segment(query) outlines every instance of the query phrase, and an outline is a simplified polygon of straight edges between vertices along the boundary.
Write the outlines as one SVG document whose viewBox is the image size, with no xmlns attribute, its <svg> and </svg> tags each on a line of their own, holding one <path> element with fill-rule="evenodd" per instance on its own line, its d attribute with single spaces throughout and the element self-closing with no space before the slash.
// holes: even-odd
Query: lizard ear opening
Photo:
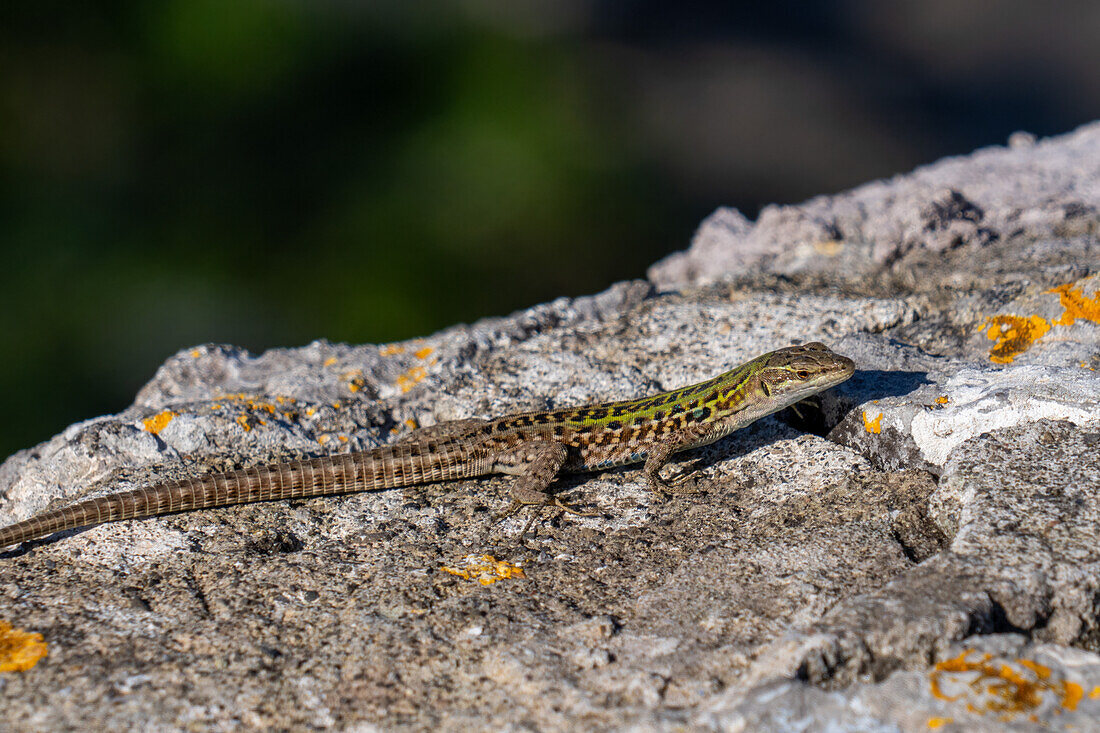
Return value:
<svg viewBox="0 0 1100 733">
<path fill-rule="evenodd" d="M 765 397 L 771 397 L 772 392 L 771 387 L 766 381 L 760 380 L 760 387 Z"/>
</svg>

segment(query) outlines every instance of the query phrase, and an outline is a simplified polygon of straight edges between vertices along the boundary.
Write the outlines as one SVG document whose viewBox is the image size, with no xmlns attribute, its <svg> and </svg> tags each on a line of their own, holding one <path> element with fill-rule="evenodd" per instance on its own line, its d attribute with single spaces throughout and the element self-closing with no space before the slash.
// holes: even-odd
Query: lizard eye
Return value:
<svg viewBox="0 0 1100 733">
<path fill-rule="evenodd" d="M 797 379 L 803 380 L 807 379 L 810 375 L 808 371 L 803 370 L 799 370 L 795 372 Z"/>
<path fill-rule="evenodd" d="M 771 397 L 772 391 L 770 385 L 765 381 L 760 381 L 760 387 L 765 397 Z"/>
</svg>

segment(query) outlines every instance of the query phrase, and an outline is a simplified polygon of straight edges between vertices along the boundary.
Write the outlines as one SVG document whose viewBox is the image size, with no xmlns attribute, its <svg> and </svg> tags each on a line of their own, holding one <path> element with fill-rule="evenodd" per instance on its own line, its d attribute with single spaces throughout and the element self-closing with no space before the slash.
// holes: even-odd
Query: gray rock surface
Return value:
<svg viewBox="0 0 1100 733">
<path fill-rule="evenodd" d="M 846 193 L 764 211 L 756 223 L 725 209 L 704 221 L 690 249 L 653 266 L 649 282 L 624 282 L 594 297 L 565 299 L 403 344 L 353 346 L 321 342 L 254 355 L 229 345 L 188 348 L 168 360 L 125 412 L 83 422 L 0 465 L 0 521 L 14 521 L 60 502 L 202 472 L 369 447 L 438 421 L 636 396 L 697 381 L 768 349 L 816 339 L 857 360 L 857 375 L 804 409 L 774 416 L 680 460 L 700 467 L 701 494 L 663 501 L 647 493 L 637 467 L 562 481 L 561 491 L 597 516 L 550 516 L 522 537 L 523 516 L 497 520 L 510 480 L 503 477 L 325 499 L 250 505 L 96 527 L 0 554 L 0 620 L 44 635 L 50 654 L 29 671 L 0 673 L 0 718 L 10 730 L 77 729 L 393 729 L 841 731 L 1100 730 L 1100 124 L 1063 137 L 984 150 Z"/>
</svg>

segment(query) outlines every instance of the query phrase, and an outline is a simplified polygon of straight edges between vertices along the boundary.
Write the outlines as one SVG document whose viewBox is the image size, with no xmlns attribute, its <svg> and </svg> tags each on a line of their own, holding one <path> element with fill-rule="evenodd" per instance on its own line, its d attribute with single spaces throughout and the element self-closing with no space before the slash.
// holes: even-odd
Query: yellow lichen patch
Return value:
<svg viewBox="0 0 1100 733">
<path fill-rule="evenodd" d="M 929 676 L 930 691 L 936 698 L 947 701 L 965 701 L 966 709 L 972 713 L 997 713 L 999 721 L 1010 721 L 1017 715 L 1033 713 L 1048 696 L 1053 696 L 1060 709 L 1074 711 L 1083 696 L 1083 688 L 1079 684 L 1066 680 L 1054 680 L 1051 669 L 1028 659 L 1018 659 L 1012 664 L 991 662 L 992 656 L 986 653 L 976 660 L 967 660 L 971 652 L 967 651 L 952 659 L 945 660 L 935 665 Z"/>
<path fill-rule="evenodd" d="M 413 353 L 417 358 L 422 360 L 428 357 L 434 350 L 432 347 L 426 346 Z"/>
<path fill-rule="evenodd" d="M 840 252 L 843 244 L 837 240 L 822 240 L 813 243 L 813 247 L 816 252 L 823 255 L 831 257 L 834 256 Z"/>
<path fill-rule="evenodd" d="M 427 370 L 423 367 L 417 366 L 412 368 L 397 378 L 397 386 L 405 393 L 409 392 L 413 387 L 417 383 L 427 376 Z"/>
<path fill-rule="evenodd" d="M 521 568 L 506 561 L 499 561 L 489 555 L 470 555 L 463 559 L 459 567 L 452 567 L 444 566 L 439 568 L 444 572 L 469 580 L 475 580 L 483 585 L 489 585 L 503 579 L 518 578 L 524 578 L 525 576 Z"/>
<path fill-rule="evenodd" d="M 242 404 L 245 407 L 255 410 L 262 410 L 274 415 L 277 410 L 276 404 L 260 401 L 241 392 L 236 394 L 228 394 L 220 396 L 216 399 L 223 401 Z M 293 398 L 284 398 L 294 402 Z M 276 400 L 281 400 L 277 396 Z"/>
<path fill-rule="evenodd" d="M 1078 320 L 1085 320 L 1100 324 L 1100 289 L 1091 296 L 1086 296 L 1082 286 L 1075 287 L 1073 282 L 1050 289 L 1045 293 L 1058 295 L 1063 312 L 1060 316 L 1050 321 L 1038 315 L 1025 317 L 1013 315 L 1000 315 L 988 318 L 981 326 L 989 339 L 996 342 L 988 353 L 992 362 L 1004 364 L 1011 363 L 1015 357 L 1026 351 L 1054 326 L 1071 326 Z"/>
<path fill-rule="evenodd" d="M 927 722 L 927 727 L 930 729 L 937 729 L 947 724 L 954 722 L 953 718 L 946 717 L 931 717 Z"/>
<path fill-rule="evenodd" d="M 203 352 L 199 349 L 193 349 L 190 353 L 191 357 L 196 359 L 201 357 Z"/>
<path fill-rule="evenodd" d="M 250 431 L 252 428 L 247 415 L 242 414 L 237 416 L 236 421 L 246 432 Z"/>
<path fill-rule="evenodd" d="M 165 428 L 178 414 L 171 410 L 164 410 L 156 415 L 147 419 L 143 420 L 143 426 L 144 430 L 155 435 Z"/>
<path fill-rule="evenodd" d="M 1050 330 L 1051 324 L 1040 316 L 1033 315 L 1028 318 L 1010 315 L 1001 315 L 987 319 L 982 328 L 988 327 L 986 334 L 987 338 L 996 342 L 989 352 L 990 361 L 1002 364 L 1011 363 L 1015 357 L 1026 351 Z"/>
<path fill-rule="evenodd" d="M 405 347 L 399 344 L 390 344 L 380 348 L 378 353 L 382 356 L 390 356 L 404 353 Z"/>
<path fill-rule="evenodd" d="M 1084 296 L 1083 287 L 1073 288 L 1073 282 L 1053 288 L 1046 292 L 1058 294 L 1061 306 L 1065 309 L 1063 314 L 1053 322 L 1057 325 L 1071 325 L 1078 319 L 1086 320 L 1100 324 L 1100 289 L 1091 297 Z"/>
<path fill-rule="evenodd" d="M 415 430 L 419 427 L 417 421 L 410 418 L 403 421 L 403 424 L 410 430 Z M 400 427 L 396 426 L 390 430 L 391 434 L 396 435 L 403 432 Z"/>
<path fill-rule="evenodd" d="M 1048 679 L 1051 675 L 1051 670 L 1043 665 L 1037 663 L 1026 659 L 1017 659 L 1018 663 L 1032 671 L 1038 678 L 1043 680 Z"/>
<path fill-rule="evenodd" d="M 359 391 L 366 385 L 366 381 L 362 374 L 362 369 L 355 369 L 346 372 L 341 375 L 341 378 L 347 381 L 349 390 L 354 393 Z"/>
<path fill-rule="evenodd" d="M 1061 703 L 1064 708 L 1071 711 L 1076 710 L 1077 706 L 1083 697 L 1083 689 L 1081 685 L 1068 681 L 1063 682 L 1064 690 L 1064 694 Z"/>
<path fill-rule="evenodd" d="M 866 432 L 873 434 L 881 434 L 881 421 L 884 413 L 880 413 L 873 419 L 869 419 L 867 412 L 863 410 L 862 417 Z"/>
<path fill-rule="evenodd" d="M 330 357 L 324 361 L 322 365 L 324 367 L 328 367 L 334 365 L 337 361 L 337 357 Z"/>
<path fill-rule="evenodd" d="M 324 445 L 330 438 L 330 436 L 326 434 L 321 434 L 323 435 L 318 436 L 317 440 L 319 444 Z"/>
<path fill-rule="evenodd" d="M 30 633 L 14 628 L 7 621 L 0 621 L 0 672 L 26 671 L 34 667 L 39 660 L 48 654 L 48 650 L 41 634 L 37 633 Z"/>
<path fill-rule="evenodd" d="M 1094 687 L 1092 691 L 1090 691 L 1089 696 L 1090 699 L 1100 699 L 1100 686 L 1096 686 L 1098 687 Z"/>
<path fill-rule="evenodd" d="M 948 396 L 944 395 L 936 398 L 934 402 L 939 405 L 944 405 L 948 404 L 950 400 Z"/>
</svg>

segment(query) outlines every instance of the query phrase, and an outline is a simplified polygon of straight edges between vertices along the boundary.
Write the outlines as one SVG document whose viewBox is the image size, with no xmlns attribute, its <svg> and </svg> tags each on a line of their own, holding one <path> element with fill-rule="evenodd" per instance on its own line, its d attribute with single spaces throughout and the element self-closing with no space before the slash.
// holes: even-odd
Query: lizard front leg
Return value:
<svg viewBox="0 0 1100 733">
<path fill-rule="evenodd" d="M 661 477 L 659 472 L 669 461 L 672 454 L 685 447 L 682 443 L 670 441 L 659 444 L 650 451 L 643 467 L 643 474 L 649 489 L 659 495 L 682 495 L 698 493 L 700 489 L 679 485 L 698 473 L 694 470 L 686 471 L 676 475 L 667 480 Z"/>
</svg>

